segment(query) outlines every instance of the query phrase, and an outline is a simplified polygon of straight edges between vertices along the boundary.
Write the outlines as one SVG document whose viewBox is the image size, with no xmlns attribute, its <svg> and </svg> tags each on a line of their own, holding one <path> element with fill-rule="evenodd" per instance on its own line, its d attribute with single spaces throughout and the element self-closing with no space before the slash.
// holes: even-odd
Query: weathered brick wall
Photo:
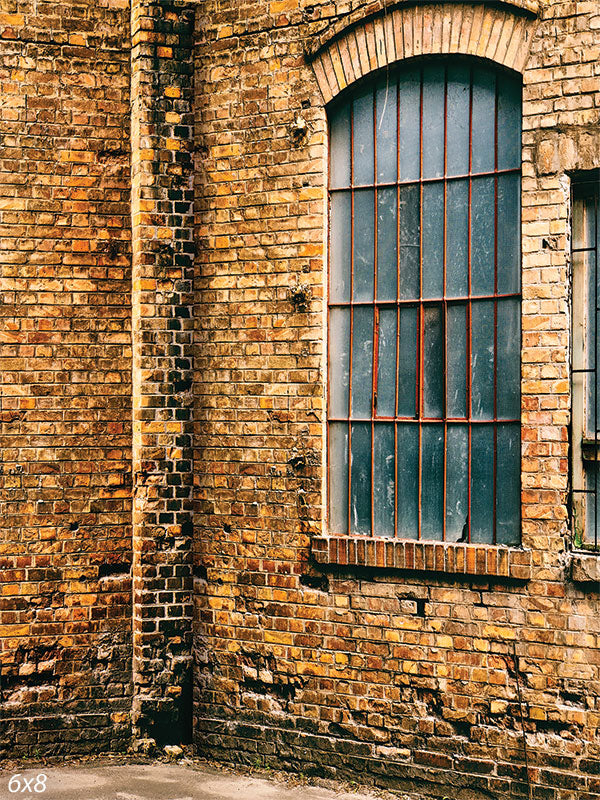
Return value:
<svg viewBox="0 0 600 800">
<path fill-rule="evenodd" d="M 201 752 L 225 760 L 283 766 L 320 775 L 352 777 L 439 797 L 480 798 L 527 795 L 522 725 L 526 730 L 533 797 L 560 800 L 600 798 L 598 726 L 600 722 L 600 605 L 597 585 L 572 582 L 567 511 L 569 392 L 569 189 L 565 171 L 600 167 L 597 125 L 600 112 L 600 18 L 596 2 L 544 2 L 525 41 L 532 46 L 524 71 L 523 262 L 523 543 L 530 567 L 510 580 L 489 576 L 475 564 L 472 576 L 345 566 L 338 551 L 321 559 L 343 563 L 316 567 L 310 553 L 310 538 L 328 533 L 323 528 L 323 308 L 325 277 L 326 112 L 317 81 L 303 51 L 326 45 L 325 27 L 336 32 L 365 12 L 400 7 L 425 42 L 422 12 L 432 20 L 441 7 L 409 12 L 410 4 L 282 1 L 205 2 L 197 34 L 197 197 L 199 252 L 196 284 L 198 308 L 195 432 L 197 497 L 196 584 L 196 742 Z M 497 30 L 478 7 L 465 10 L 465 42 L 475 48 Z M 324 80 L 333 87 L 345 65 L 335 58 Z M 536 11 L 537 4 L 487 4 L 505 14 L 515 5 Z M 298 115 L 308 124 L 305 136 L 295 123 Z M 475 18 L 483 27 L 473 42 Z"/>
<path fill-rule="evenodd" d="M 2 671 L 0 690 L 0 756 L 88 750 L 121 746 L 129 734 L 131 507 L 131 397 L 129 141 L 129 7 L 123 0 L 64 2 L 1 0 L 0 7 L 0 368 L 2 375 L 0 410 L 0 643 Z"/>
</svg>

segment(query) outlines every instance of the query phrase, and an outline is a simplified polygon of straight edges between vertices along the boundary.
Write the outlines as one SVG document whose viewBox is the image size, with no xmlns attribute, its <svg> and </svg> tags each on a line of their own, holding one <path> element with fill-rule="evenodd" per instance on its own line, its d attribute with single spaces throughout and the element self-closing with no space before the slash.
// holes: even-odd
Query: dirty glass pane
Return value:
<svg viewBox="0 0 600 800">
<path fill-rule="evenodd" d="M 366 534 L 371 532 L 371 422 L 367 423 L 351 423 L 351 468 L 350 511 L 350 534 Z"/>
<path fill-rule="evenodd" d="M 423 151 L 422 155 L 423 169 L 423 178 L 442 177 L 444 170 L 444 96 L 445 92 L 444 81 L 444 68 L 440 63 L 426 64 L 423 71 Z"/>
<path fill-rule="evenodd" d="M 399 224 L 400 230 L 400 299 L 419 299 L 420 271 L 420 190 L 418 185 L 401 186 L 399 191 L 400 203 L 400 220 Z"/>
<path fill-rule="evenodd" d="M 423 388 L 424 407 L 423 412 L 425 417 L 434 418 L 442 417 L 444 412 L 444 322 L 442 306 L 438 305 L 425 306 L 423 315 L 424 321 Z"/>
<path fill-rule="evenodd" d="M 374 184 L 374 144 L 373 93 L 370 89 L 355 96 L 353 104 L 353 144 L 354 166 L 354 185 Z"/>
<path fill-rule="evenodd" d="M 522 115 L 521 102 L 521 81 L 510 75 L 499 72 L 497 76 L 498 88 L 498 169 L 520 168 L 521 164 L 521 119 Z"/>
<path fill-rule="evenodd" d="M 497 418 L 518 419 L 520 415 L 520 353 L 521 345 L 520 322 L 520 302 L 518 298 L 508 298 L 497 301 L 497 340 L 496 344 L 497 358 Z"/>
<path fill-rule="evenodd" d="M 402 538 L 416 539 L 418 535 L 418 471 L 419 463 L 418 458 L 419 434 L 418 425 L 414 423 L 403 423 L 397 425 L 397 502 L 398 536 Z"/>
<path fill-rule="evenodd" d="M 347 418 L 349 409 L 349 362 L 350 340 L 350 308 L 343 308 L 335 307 L 330 309 L 329 324 L 329 388 L 330 392 L 329 403 L 329 413 L 332 418 Z"/>
<path fill-rule="evenodd" d="M 422 426 L 421 501 L 421 534 L 423 539 L 441 539 L 443 531 L 443 477 L 444 455 L 444 426 L 440 424 L 426 424 Z"/>
<path fill-rule="evenodd" d="M 462 538 L 468 514 L 468 429 L 467 425 L 448 425 L 447 432 L 446 498 L 446 541 L 457 541 Z"/>
<path fill-rule="evenodd" d="M 386 81 L 386 83 L 378 88 L 376 94 L 376 131 L 377 153 L 377 179 L 379 183 L 396 182 L 397 174 L 398 150 L 397 145 L 397 85 L 395 81 Z"/>
<path fill-rule="evenodd" d="M 394 443 L 394 423 L 374 425 L 373 431 L 374 441 L 373 453 L 374 489 L 374 536 L 394 536 L 395 506 L 395 466 Z"/>
<path fill-rule="evenodd" d="M 572 245 L 573 249 L 589 248 L 594 246 L 595 234 L 595 199 L 592 195 L 591 197 L 575 198 L 573 204 Z"/>
<path fill-rule="evenodd" d="M 418 179 L 420 172 L 420 116 L 421 72 L 417 69 L 411 69 L 402 72 L 402 78 L 399 84 L 400 122 L 400 180 L 404 181 Z"/>
<path fill-rule="evenodd" d="M 495 73 L 485 67 L 478 65 L 473 68 L 472 111 L 474 133 L 472 140 L 472 172 L 490 172 L 494 170 L 495 118 Z"/>
<path fill-rule="evenodd" d="M 497 455 L 496 540 L 498 544 L 515 545 L 519 543 L 520 537 L 520 428 L 519 424 L 503 424 L 497 426 Z"/>
<path fill-rule="evenodd" d="M 479 424 L 472 426 L 471 439 L 471 541 L 481 543 L 493 543 L 493 536 L 494 483 L 493 478 L 494 456 L 494 437 L 493 424 Z"/>
<path fill-rule="evenodd" d="M 448 65 L 447 74 L 447 168 L 447 175 L 464 175 L 468 173 L 469 163 L 469 108 L 470 86 L 470 69 L 462 64 Z"/>
<path fill-rule="evenodd" d="M 350 256 L 351 230 L 351 192 L 339 192 L 331 194 L 330 209 L 330 303 L 346 302 L 350 301 L 350 277 L 351 273 Z"/>
<path fill-rule="evenodd" d="M 381 300 L 396 300 L 397 294 L 397 240 L 398 236 L 397 213 L 397 188 L 389 188 L 379 189 L 377 193 L 377 298 Z"/>
<path fill-rule="evenodd" d="M 401 306 L 399 310 L 400 329 L 399 342 L 398 371 L 398 417 L 414 417 L 416 413 L 417 346 L 418 308 L 411 306 Z"/>
<path fill-rule="evenodd" d="M 447 185 L 446 214 L 446 293 L 448 297 L 465 297 L 468 293 L 468 181 L 464 180 L 449 181 Z"/>
<path fill-rule="evenodd" d="M 352 368 L 352 417 L 357 418 L 370 418 L 372 409 L 372 381 L 373 359 L 373 307 L 354 307 L 353 319 Z"/>
<path fill-rule="evenodd" d="M 451 417 L 466 417 L 467 413 L 467 339 L 466 304 L 448 304 L 447 315 L 448 361 L 447 368 L 447 414 Z"/>
<path fill-rule="evenodd" d="M 333 112 L 330 117 L 330 186 L 333 188 L 349 186 L 351 181 L 350 175 L 351 161 L 351 139 L 350 104 L 344 104 Z"/>
<path fill-rule="evenodd" d="M 348 528 L 348 423 L 338 423 L 329 424 L 329 524 L 331 533 L 348 534 Z"/>
<path fill-rule="evenodd" d="M 596 320 L 600 303 L 600 288 L 597 283 L 598 277 L 595 262 L 595 252 L 588 252 L 583 254 L 584 258 L 587 294 L 586 359 L 586 368 L 590 370 L 586 377 L 586 429 L 589 436 L 594 437 L 596 431 L 600 430 L 600 395 L 597 391 L 597 385 L 599 377 L 597 368 L 600 363 L 600 337 L 597 330 L 598 324 Z"/>
<path fill-rule="evenodd" d="M 516 293 L 520 291 L 520 252 L 521 246 L 520 181 L 520 175 L 516 174 L 498 176 L 498 293 Z"/>
<path fill-rule="evenodd" d="M 494 222 L 495 196 L 494 177 L 476 179 L 472 181 L 471 213 L 471 290 L 473 295 L 485 295 L 494 293 L 494 243 L 495 227 Z"/>
<path fill-rule="evenodd" d="M 394 416 L 395 412 L 396 377 L 397 314 L 396 308 L 385 308 L 380 310 L 379 317 L 378 348 L 377 404 L 376 409 L 377 416 Z"/>
<path fill-rule="evenodd" d="M 476 419 L 492 419 L 494 408 L 494 300 L 483 300 L 472 303 L 471 310 L 471 383 L 472 417 Z"/>
<path fill-rule="evenodd" d="M 372 301 L 374 288 L 374 248 L 375 237 L 374 214 L 374 191 L 370 189 L 354 192 L 354 234 L 353 297 L 354 301 Z"/>
<path fill-rule="evenodd" d="M 423 233 L 422 237 L 423 257 L 423 270 L 422 289 L 424 298 L 438 298 L 443 296 L 443 265 L 444 243 L 444 192 L 442 183 L 432 183 L 423 185 L 423 213 L 422 217 Z"/>
</svg>

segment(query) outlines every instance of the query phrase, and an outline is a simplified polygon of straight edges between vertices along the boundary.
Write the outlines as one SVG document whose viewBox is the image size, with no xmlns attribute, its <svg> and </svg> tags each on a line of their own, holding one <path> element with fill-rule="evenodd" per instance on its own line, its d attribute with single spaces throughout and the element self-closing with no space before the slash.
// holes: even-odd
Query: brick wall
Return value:
<svg viewBox="0 0 600 800">
<path fill-rule="evenodd" d="M 599 584 L 572 582 L 567 508 L 569 395 L 569 171 L 600 167 L 598 142 L 600 22 L 597 3 L 469 4 L 282 2 L 206 2 L 197 41 L 197 204 L 200 244 L 196 282 L 198 309 L 195 432 L 197 497 L 196 530 L 196 741 L 201 753 L 228 761 L 284 767 L 329 777 L 349 777 L 426 796 L 476 799 L 528 795 L 522 738 L 526 731 L 533 797 L 560 800 L 600 798 L 598 728 L 600 721 Z M 523 530 L 516 571 L 509 574 L 477 555 L 471 568 L 423 552 L 421 570 L 410 569 L 404 547 L 350 558 L 347 546 L 330 545 L 323 521 L 323 307 L 325 279 L 326 101 L 358 77 L 386 65 L 390 51 L 395 58 L 433 51 L 487 55 L 524 72 L 523 258 Z"/>
<path fill-rule="evenodd" d="M 0 649 L 2 668 L 0 708 L 0 756 L 120 747 L 129 735 L 131 507 L 131 398 L 128 6 L 123 2 L 28 2 L 5 0 L 0 5 L 0 348 L 2 383 L 0 395 L 0 570 Z"/>
</svg>

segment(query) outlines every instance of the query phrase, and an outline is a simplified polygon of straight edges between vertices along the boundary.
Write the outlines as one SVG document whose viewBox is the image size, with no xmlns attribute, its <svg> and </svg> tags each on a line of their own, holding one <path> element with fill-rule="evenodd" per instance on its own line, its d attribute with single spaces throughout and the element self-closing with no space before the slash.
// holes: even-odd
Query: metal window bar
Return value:
<svg viewBox="0 0 600 800">
<path fill-rule="evenodd" d="M 572 252 L 572 269 L 573 301 L 572 305 L 573 343 L 571 378 L 571 395 L 573 399 L 573 421 L 571 427 L 571 509 L 573 546 L 577 549 L 600 553 L 600 535 L 598 519 L 600 513 L 598 491 L 599 412 L 600 396 L 598 381 L 599 329 L 598 264 L 600 227 L 599 222 L 600 173 L 574 179 L 572 185 L 572 221 L 574 232 L 579 234 L 577 241 L 573 237 Z"/>
<path fill-rule="evenodd" d="M 331 298 L 331 263 L 328 285 L 328 365 L 332 356 L 331 340 L 337 333 L 330 328 L 332 309 L 347 309 L 349 314 L 349 336 L 347 381 L 348 409 L 346 418 L 331 413 L 331 371 L 328 367 L 328 453 L 331 453 L 331 425 L 347 425 L 347 508 L 345 529 L 331 529 L 332 533 L 373 535 L 375 526 L 375 437 L 380 425 L 393 423 L 394 456 L 393 519 L 388 535 L 399 536 L 399 509 L 398 494 L 399 472 L 399 426 L 416 425 L 418 431 L 417 512 L 416 539 L 423 539 L 423 433 L 428 426 L 442 425 L 443 461 L 441 527 L 439 539 L 447 540 L 448 425 L 454 423 L 466 425 L 468 441 L 467 468 L 467 514 L 460 541 L 472 541 L 472 432 L 487 426 L 492 429 L 492 530 L 490 541 L 497 544 L 498 450 L 498 425 L 519 425 L 519 416 L 498 417 L 498 302 L 521 297 L 520 291 L 501 292 L 498 285 L 499 254 L 498 225 L 498 207 L 499 177 L 506 175 L 521 175 L 520 166 L 500 168 L 498 159 L 499 111 L 498 84 L 496 80 L 493 119 L 493 169 L 475 170 L 473 163 L 473 103 L 474 65 L 469 70 L 468 125 L 468 170 L 458 175 L 447 172 L 448 138 L 448 67 L 443 67 L 443 174 L 435 177 L 424 176 L 424 150 L 424 67 L 419 70 L 419 178 L 403 179 L 400 166 L 401 138 L 401 71 L 398 81 L 385 89 L 396 94 L 396 181 L 378 180 L 377 91 L 382 82 L 372 88 L 373 146 L 372 183 L 355 181 L 355 110 L 352 100 L 350 105 L 349 144 L 349 184 L 329 186 L 330 218 L 332 197 L 339 193 L 350 193 L 349 296 L 342 300 Z M 492 178 L 494 199 L 489 211 L 494 220 L 493 265 L 493 291 L 474 292 L 472 282 L 472 197 L 474 179 Z M 486 302 L 493 305 L 493 411 L 491 417 L 481 418 L 473 414 L 473 309 Z M 458 296 L 447 293 L 448 186 L 460 180 L 467 181 L 467 293 Z M 424 189 L 426 185 L 443 187 L 442 243 L 442 295 L 435 297 L 424 297 L 423 279 Z M 381 190 L 396 188 L 396 300 L 378 299 L 378 198 Z M 419 298 L 401 298 L 402 258 L 401 235 L 401 191 L 408 187 L 419 188 Z M 355 414 L 353 399 L 354 332 L 356 312 L 360 308 L 373 308 L 370 418 Z M 356 200 L 358 193 L 373 191 L 373 299 L 355 299 L 355 272 Z M 440 310 L 443 342 L 442 410 L 438 416 L 427 415 L 425 407 L 425 312 L 427 308 Z M 466 323 L 465 382 L 465 414 L 451 414 L 448 409 L 448 369 L 450 345 L 448 338 L 448 310 L 464 306 Z M 368 531 L 356 531 L 357 510 L 353 506 L 353 432 L 355 425 L 366 425 L 370 428 L 370 527 Z M 396 308 L 394 415 L 378 412 L 378 359 L 381 311 Z M 415 353 L 415 415 L 401 414 L 399 409 L 401 314 L 403 307 L 417 310 Z M 338 499 L 331 492 L 331 459 L 328 466 L 328 486 L 330 517 L 332 505 Z M 330 139 L 329 172 L 331 179 L 332 148 Z"/>
</svg>

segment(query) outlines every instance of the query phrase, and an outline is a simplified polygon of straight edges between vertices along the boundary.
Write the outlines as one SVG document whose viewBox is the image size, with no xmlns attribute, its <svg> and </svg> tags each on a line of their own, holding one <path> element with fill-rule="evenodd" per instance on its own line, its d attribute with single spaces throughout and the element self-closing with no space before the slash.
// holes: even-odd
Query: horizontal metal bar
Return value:
<svg viewBox="0 0 600 800">
<path fill-rule="evenodd" d="M 441 417 L 437 418 L 417 417 L 367 417 L 357 418 L 353 417 L 345 418 L 328 417 L 328 422 L 333 423 L 369 423 L 373 422 L 388 423 L 429 423 L 433 424 L 446 422 L 451 423 L 472 424 L 516 424 L 522 421 L 518 418 L 500 418 L 480 419 L 461 417 Z"/>
<path fill-rule="evenodd" d="M 521 167 L 516 168 L 502 169 L 477 173 L 468 173 L 457 175 L 447 175 L 430 178 L 420 178 L 416 179 L 364 184 L 353 184 L 340 187 L 329 187 L 329 192 L 353 191 L 364 189 L 369 189 L 390 188 L 400 186 L 407 186 L 424 184 L 439 183 L 476 178 L 493 177 L 510 174 L 521 174 Z"/>
<path fill-rule="evenodd" d="M 375 300 L 359 301 L 353 300 L 328 303 L 330 308 L 373 307 L 383 306 L 392 308 L 398 306 L 410 306 L 419 307 L 426 304 L 440 304 L 445 303 L 450 304 L 454 303 L 459 304 L 464 304 L 478 301 L 515 298 L 520 299 L 521 293 L 496 293 L 498 294 L 464 296 L 454 297 L 454 296 L 430 298 L 423 298 L 388 300 Z"/>
</svg>

